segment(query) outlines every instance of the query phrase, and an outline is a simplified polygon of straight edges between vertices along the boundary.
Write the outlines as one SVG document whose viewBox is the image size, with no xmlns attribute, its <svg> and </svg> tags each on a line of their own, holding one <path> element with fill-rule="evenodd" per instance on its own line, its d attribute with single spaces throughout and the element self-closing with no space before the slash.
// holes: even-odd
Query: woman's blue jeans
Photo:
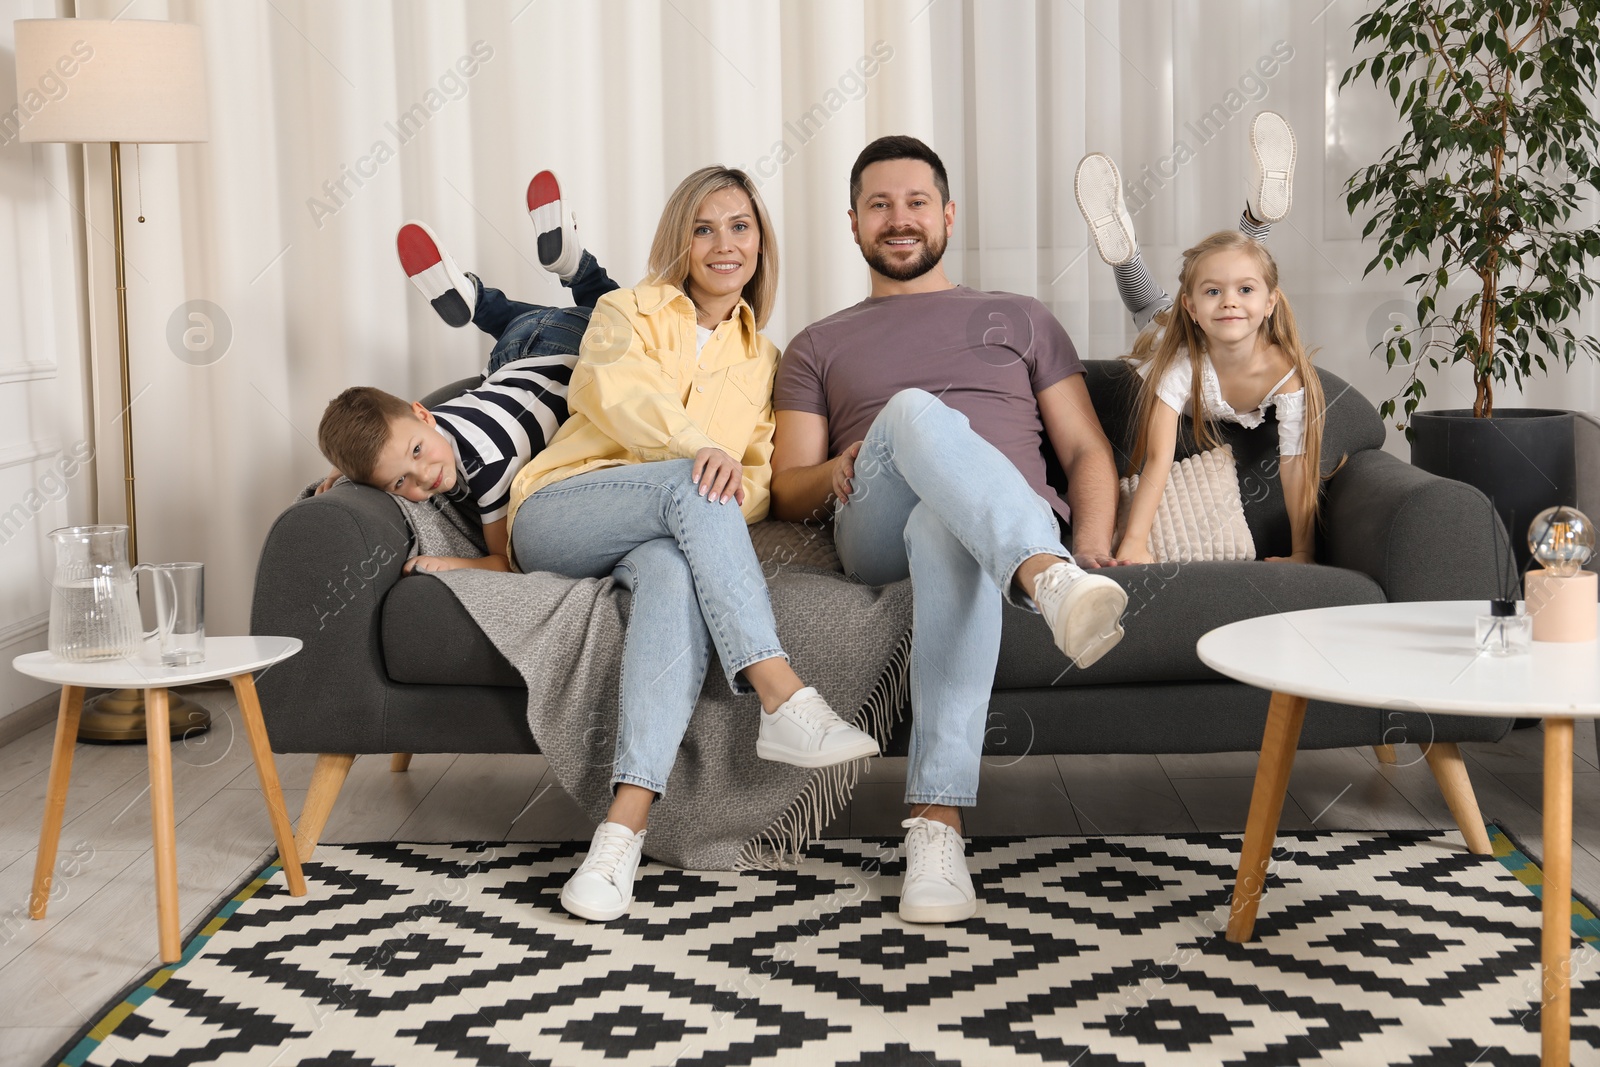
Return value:
<svg viewBox="0 0 1600 1067">
<path fill-rule="evenodd" d="M 476 276 L 471 275 L 478 286 L 479 294 L 472 322 L 496 339 L 485 373 L 493 373 L 506 363 L 529 356 L 577 354 L 596 302 L 603 295 L 619 287 L 586 249 L 576 273 L 562 284 L 572 290 L 575 306 L 570 308 L 539 305 L 510 300 L 500 291 L 485 285 Z"/>
<path fill-rule="evenodd" d="M 692 460 L 671 460 L 607 468 L 572 477 L 538 490 L 523 502 L 512 525 L 513 549 L 521 571 L 546 570 L 570 577 L 614 577 L 633 592 L 622 664 L 619 725 L 612 784 L 629 783 L 663 794 L 715 648 L 734 693 L 752 691 L 737 675 L 752 663 L 785 655 L 778 641 L 767 586 L 740 509 L 732 500 L 722 505 L 701 497 L 691 479 Z"/>
<path fill-rule="evenodd" d="M 857 459 L 851 496 L 835 515 L 835 545 L 847 573 L 873 586 L 913 578 L 912 720 L 906 798 L 908 804 L 975 805 L 988 707 L 1000 649 L 1003 595 L 1019 607 L 1036 610 L 1031 599 L 1016 592 L 1012 578 L 1024 560 L 1041 553 L 1071 558 L 1060 541 L 1053 511 L 1004 454 L 973 431 L 966 417 L 923 390 L 909 389 L 895 394 L 872 423 Z"/>
</svg>

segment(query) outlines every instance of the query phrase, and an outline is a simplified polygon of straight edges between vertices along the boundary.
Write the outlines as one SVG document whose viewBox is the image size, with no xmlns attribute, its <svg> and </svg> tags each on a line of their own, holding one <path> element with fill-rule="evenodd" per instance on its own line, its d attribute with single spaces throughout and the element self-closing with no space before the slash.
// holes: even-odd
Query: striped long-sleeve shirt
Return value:
<svg viewBox="0 0 1600 1067">
<path fill-rule="evenodd" d="M 576 354 L 530 356 L 504 364 L 473 389 L 431 409 L 440 428 L 452 441 L 459 473 L 458 486 L 465 485 L 466 495 L 484 524 L 506 517 L 512 481 L 525 464 L 542 450 L 568 416 L 567 391 Z"/>
</svg>

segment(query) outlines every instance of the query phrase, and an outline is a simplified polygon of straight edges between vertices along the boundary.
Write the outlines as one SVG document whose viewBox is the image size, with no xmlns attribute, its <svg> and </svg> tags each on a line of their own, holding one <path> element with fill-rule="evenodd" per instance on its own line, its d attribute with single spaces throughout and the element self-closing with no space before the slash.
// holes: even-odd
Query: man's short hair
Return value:
<svg viewBox="0 0 1600 1067">
<path fill-rule="evenodd" d="M 327 405 L 318 430 L 318 447 L 331 464 L 352 481 L 370 484 L 379 455 L 390 439 L 394 419 L 414 416 L 412 404 L 374 387 L 352 387 L 341 393 Z"/>
<path fill-rule="evenodd" d="M 850 207 L 854 210 L 862 193 L 862 174 L 867 167 L 875 163 L 903 159 L 919 160 L 928 164 L 932 170 L 936 187 L 941 199 L 941 207 L 950 200 L 947 172 L 939 156 L 921 140 L 908 135 L 891 135 L 876 139 L 864 148 L 853 165 L 850 176 Z"/>
</svg>

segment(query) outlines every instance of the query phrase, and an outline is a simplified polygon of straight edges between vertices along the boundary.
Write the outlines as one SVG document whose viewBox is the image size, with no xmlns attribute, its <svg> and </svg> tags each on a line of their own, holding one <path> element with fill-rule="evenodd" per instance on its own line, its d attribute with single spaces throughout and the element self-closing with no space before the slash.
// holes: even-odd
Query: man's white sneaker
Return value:
<svg viewBox="0 0 1600 1067">
<path fill-rule="evenodd" d="M 825 767 L 879 754 L 879 745 L 870 735 L 848 724 L 837 715 L 813 687 L 803 687 L 772 713 L 762 713 L 756 749 L 760 758 L 807 768 Z"/>
<path fill-rule="evenodd" d="M 1078 205 L 1090 228 L 1098 253 L 1106 263 L 1114 266 L 1130 261 L 1137 251 L 1133 223 L 1126 209 L 1119 173 L 1114 161 L 1104 153 L 1090 153 L 1081 160 L 1075 173 L 1075 193 Z"/>
<path fill-rule="evenodd" d="M 1252 151 L 1253 172 L 1249 200 L 1250 211 L 1257 221 L 1264 223 L 1276 223 L 1288 215 L 1292 205 L 1293 174 L 1296 157 L 1296 142 L 1293 132 L 1284 116 L 1272 111 L 1262 111 L 1256 115 L 1251 124 L 1249 138 Z"/>
<path fill-rule="evenodd" d="M 905 841 L 906 866 L 898 914 L 903 921 L 915 923 L 946 923 L 967 920 L 977 912 L 977 900 L 964 854 L 964 840 L 958 831 L 944 823 L 924 818 L 912 818 L 901 823 L 908 831 Z"/>
<path fill-rule="evenodd" d="M 1034 600 L 1052 632 L 1056 646 L 1080 668 L 1089 667 L 1118 643 L 1125 634 L 1120 620 L 1128 600 L 1127 591 L 1107 576 L 1089 574 L 1073 563 L 1061 562 L 1050 567 L 1034 580 Z"/>
<path fill-rule="evenodd" d="M 588 854 L 573 876 L 566 883 L 560 895 L 561 905 L 571 914 L 588 920 L 602 922 L 616 919 L 625 913 L 633 899 L 633 884 L 640 858 L 645 829 L 636 833 L 617 823 L 603 821 L 595 831 Z"/>
</svg>

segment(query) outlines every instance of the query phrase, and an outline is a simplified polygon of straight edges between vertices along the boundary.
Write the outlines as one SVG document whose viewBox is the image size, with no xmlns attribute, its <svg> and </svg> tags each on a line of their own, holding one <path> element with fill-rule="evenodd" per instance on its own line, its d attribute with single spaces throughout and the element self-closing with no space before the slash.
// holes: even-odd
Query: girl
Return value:
<svg viewBox="0 0 1600 1067">
<path fill-rule="evenodd" d="M 1115 166 L 1108 157 L 1092 153 L 1079 165 L 1076 187 L 1080 207 L 1090 224 L 1101 256 L 1117 271 L 1119 293 L 1142 330 L 1131 358 L 1143 380 L 1136 413 L 1136 438 L 1128 472 L 1141 474 L 1117 557 L 1128 562 L 1154 562 L 1148 550 L 1149 535 L 1175 454 L 1180 415 L 1190 414 L 1201 451 L 1220 446 L 1214 420 L 1233 421 L 1249 429 L 1261 426 L 1267 407 L 1275 409 L 1278 424 L 1279 468 L 1291 529 L 1292 554 L 1273 561 L 1312 562 L 1320 483 L 1321 430 L 1326 399 L 1278 282 L 1278 266 L 1262 242 L 1273 223 L 1286 216 L 1290 207 L 1295 146 L 1292 131 L 1279 114 L 1264 111 L 1254 119 L 1250 133 L 1254 166 L 1250 200 L 1240 220 L 1240 232 L 1216 232 L 1183 254 L 1178 307 L 1153 279 L 1139 254 Z"/>
<path fill-rule="evenodd" d="M 768 319 L 777 292 L 777 241 L 755 183 L 742 171 L 708 166 L 688 176 L 670 196 L 656 231 L 644 284 L 604 295 L 596 305 L 568 390 L 569 417 L 548 447 L 520 471 L 511 491 L 511 543 L 519 569 L 552 571 L 574 577 L 614 576 L 633 593 L 622 671 L 613 801 L 586 858 L 560 894 L 563 907 L 581 917 L 601 922 L 621 916 L 629 906 L 650 805 L 663 793 L 714 649 L 735 692 L 756 692 L 763 706 L 756 755 L 806 768 L 827 766 L 877 754 L 876 741 L 843 721 L 791 669 L 777 638 L 765 581 L 745 526 L 767 515 L 774 420 L 770 396 L 779 350 L 758 332 Z"/>
</svg>

